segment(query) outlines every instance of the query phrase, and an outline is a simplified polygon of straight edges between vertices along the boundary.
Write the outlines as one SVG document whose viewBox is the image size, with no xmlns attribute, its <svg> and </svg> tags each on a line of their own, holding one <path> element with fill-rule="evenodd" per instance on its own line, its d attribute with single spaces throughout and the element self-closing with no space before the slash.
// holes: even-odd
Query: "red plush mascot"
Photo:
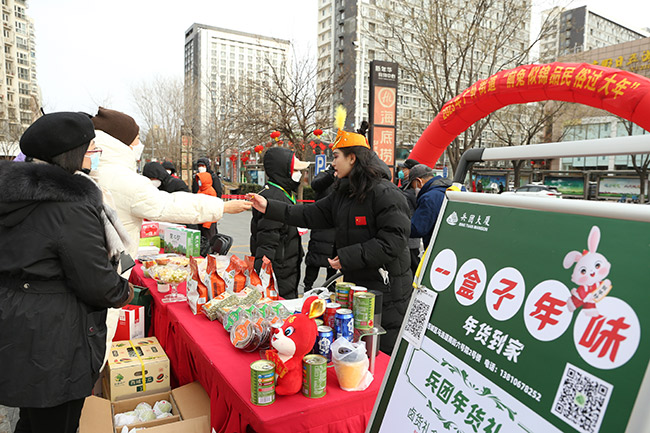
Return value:
<svg viewBox="0 0 650 433">
<path fill-rule="evenodd" d="M 321 315 L 324 311 L 325 302 L 314 295 L 305 300 L 300 314 L 295 314 L 287 318 L 281 328 L 276 329 L 271 341 L 272 348 L 266 352 L 266 358 L 276 363 L 276 372 L 278 376 L 276 390 L 276 395 L 291 395 L 300 391 L 302 384 L 302 360 L 313 348 L 317 334 L 317 326 L 313 318 Z"/>
</svg>

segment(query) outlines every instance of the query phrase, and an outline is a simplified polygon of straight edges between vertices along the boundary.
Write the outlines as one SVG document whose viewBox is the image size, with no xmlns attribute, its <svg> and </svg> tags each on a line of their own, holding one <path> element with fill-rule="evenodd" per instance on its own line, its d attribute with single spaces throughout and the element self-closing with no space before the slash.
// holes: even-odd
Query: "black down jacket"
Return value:
<svg viewBox="0 0 650 433">
<path fill-rule="evenodd" d="M 162 164 L 155 162 L 149 162 L 143 167 L 142 174 L 150 179 L 157 179 L 161 181 L 161 184 L 158 189 L 170 193 L 181 191 L 184 192 L 190 192 L 190 191 L 186 183 L 180 178 L 176 178 L 169 174 Z"/>
<path fill-rule="evenodd" d="M 296 225 L 288 224 L 281 220 L 276 221 L 267 218 L 254 208 L 252 212 L 250 246 L 251 254 L 255 256 L 255 268 L 259 273 L 264 255 L 271 260 L 277 281 L 280 296 L 288 299 L 297 298 L 297 289 L 300 278 L 300 266 L 304 253 Z M 264 165 L 268 189 L 264 189 L 260 194 L 266 198 L 276 200 L 282 203 L 289 204 L 295 203 L 293 195 L 299 184 L 291 179 L 291 171 L 294 154 L 291 150 L 277 147 L 269 149 L 264 156 Z"/>
<path fill-rule="evenodd" d="M 383 293 L 382 316 L 382 325 L 388 333 L 380 339 L 380 350 L 390 354 L 394 345 L 412 293 L 412 276 L 407 242 L 410 232 L 409 208 L 403 194 L 386 178 L 374 184 L 363 203 L 349 196 L 349 178 L 342 178 L 338 189 L 325 198 L 312 204 L 300 206 L 291 206 L 278 201 L 269 201 L 266 214 L 266 218 L 310 228 L 335 227 L 335 246 L 342 268 L 345 280 Z M 388 282 L 383 279 L 380 268 L 388 272 Z"/>
<path fill-rule="evenodd" d="M 210 167 L 210 159 L 203 157 L 197 159 L 195 166 L 201 163 L 206 166 L 207 172 L 211 174 L 213 181 L 213 187 L 217 193 L 217 197 L 221 198 L 223 193 L 223 186 L 219 174 L 219 172 L 215 173 Z M 198 193 L 199 185 L 196 179 L 195 175 L 192 182 L 192 193 Z"/>
<path fill-rule="evenodd" d="M 313 229 L 310 234 L 310 238 L 307 253 L 305 257 L 305 264 L 309 266 L 320 267 L 329 267 L 328 258 L 333 258 L 336 256 L 334 247 L 335 231 L 332 227 L 327 229 Z M 311 186 L 315 193 L 315 197 L 316 201 L 320 200 L 329 195 L 333 190 L 332 186 L 335 180 L 334 169 L 330 167 L 317 175 L 312 181 Z"/>
<path fill-rule="evenodd" d="M 109 263 L 101 214 L 102 194 L 92 181 L 82 175 L 72 175 L 60 168 L 49 164 L 0 161 L 0 404 L 16 407 L 51 407 L 90 395 L 104 358 L 106 342 L 106 308 L 122 305 L 129 295 L 128 283 L 115 272 Z"/>
</svg>

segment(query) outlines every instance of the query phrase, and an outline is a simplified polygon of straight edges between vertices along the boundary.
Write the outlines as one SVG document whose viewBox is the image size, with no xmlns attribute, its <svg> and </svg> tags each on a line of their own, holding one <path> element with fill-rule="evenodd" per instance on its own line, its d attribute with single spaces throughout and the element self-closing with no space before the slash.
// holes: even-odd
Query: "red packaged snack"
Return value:
<svg viewBox="0 0 650 433">
<path fill-rule="evenodd" d="M 246 273 L 247 281 L 246 286 L 256 289 L 264 294 L 264 290 L 263 289 L 261 280 L 254 268 L 255 256 L 245 256 L 244 260 L 247 266 Z"/>
<path fill-rule="evenodd" d="M 242 291 L 246 286 L 246 278 L 245 271 L 247 267 L 246 263 L 235 255 L 231 255 L 230 261 L 223 278 L 226 284 L 227 289 L 236 293 Z"/>
<path fill-rule="evenodd" d="M 261 281 L 262 289 L 263 296 L 264 296 L 273 300 L 278 300 L 278 289 L 276 280 L 274 275 L 271 261 L 264 255 L 259 277 Z"/>
<path fill-rule="evenodd" d="M 218 256 L 214 255 L 209 255 L 207 258 L 207 265 L 206 269 L 207 277 L 205 280 L 207 286 L 209 286 L 210 290 L 208 294 L 209 299 L 213 299 L 223 293 L 226 289 L 226 285 L 224 279 L 219 275 L 217 262 Z"/>
<path fill-rule="evenodd" d="M 206 268 L 205 259 L 200 257 L 198 258 L 190 257 L 190 278 L 187 284 L 187 300 L 191 310 L 195 315 L 202 313 L 202 306 L 209 300 L 208 295 L 209 290 L 203 282 L 203 278 Z"/>
<path fill-rule="evenodd" d="M 143 238 L 159 236 L 159 224 L 156 222 L 143 222 L 140 231 L 140 238 Z"/>
</svg>

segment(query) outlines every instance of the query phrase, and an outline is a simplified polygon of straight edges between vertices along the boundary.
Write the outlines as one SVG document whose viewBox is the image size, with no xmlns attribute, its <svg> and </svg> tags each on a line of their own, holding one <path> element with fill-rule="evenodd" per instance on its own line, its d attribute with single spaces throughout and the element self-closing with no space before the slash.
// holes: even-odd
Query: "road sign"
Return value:
<svg viewBox="0 0 650 433">
<path fill-rule="evenodd" d="M 324 154 L 318 154 L 320 155 L 315 155 L 315 170 L 314 174 L 316 175 L 325 170 L 326 166 L 326 155 Z"/>
</svg>

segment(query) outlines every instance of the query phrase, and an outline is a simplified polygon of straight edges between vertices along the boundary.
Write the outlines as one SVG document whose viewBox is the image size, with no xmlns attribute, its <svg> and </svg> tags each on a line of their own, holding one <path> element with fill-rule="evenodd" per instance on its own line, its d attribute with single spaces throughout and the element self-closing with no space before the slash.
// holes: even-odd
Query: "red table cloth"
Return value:
<svg viewBox="0 0 650 433">
<path fill-rule="evenodd" d="M 172 386 L 176 387 L 198 380 L 210 396 L 211 404 L 211 425 L 217 432 L 230 433 L 242 432 L 251 433 L 295 433 L 300 432 L 323 433 L 363 433 L 368 423 L 390 357 L 380 352 L 376 360 L 374 380 L 367 390 L 354 392 L 347 392 L 340 389 L 333 366 L 328 368 L 326 396 L 319 399 L 311 399 L 299 393 L 291 396 L 276 396 L 276 400 L 271 406 L 255 406 L 250 401 L 250 363 L 261 358 L 260 352 L 247 353 L 234 347 L 231 343 L 228 334 L 219 322 L 212 322 L 202 314 L 194 316 L 186 302 L 166 304 L 160 302 L 164 294 L 158 294 L 156 281 L 144 277 L 139 262 L 131 274 L 130 282 L 149 288 L 153 298 L 152 330 L 169 357 L 172 373 Z M 185 284 L 179 285 L 179 293 L 185 293 Z"/>
</svg>

